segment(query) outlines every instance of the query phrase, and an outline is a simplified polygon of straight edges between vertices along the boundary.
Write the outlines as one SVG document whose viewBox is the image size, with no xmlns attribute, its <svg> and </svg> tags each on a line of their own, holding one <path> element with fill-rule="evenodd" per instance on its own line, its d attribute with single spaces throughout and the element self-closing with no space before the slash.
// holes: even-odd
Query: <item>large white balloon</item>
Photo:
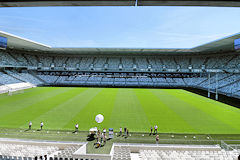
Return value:
<svg viewBox="0 0 240 160">
<path fill-rule="evenodd" d="M 103 115 L 99 114 L 95 117 L 95 119 L 97 123 L 101 123 L 104 119 Z"/>
</svg>

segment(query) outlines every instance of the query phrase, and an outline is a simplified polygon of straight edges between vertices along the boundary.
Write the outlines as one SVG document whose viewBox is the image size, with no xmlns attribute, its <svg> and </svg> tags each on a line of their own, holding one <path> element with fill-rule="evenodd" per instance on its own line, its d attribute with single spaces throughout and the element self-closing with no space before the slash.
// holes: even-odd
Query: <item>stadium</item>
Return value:
<svg viewBox="0 0 240 160">
<path fill-rule="evenodd" d="M 53 47 L 27 39 L 20 36 L 0 31 L 0 159 L 9 160 L 30 160 L 34 159 L 63 160 L 93 160 L 130 159 L 137 160 L 154 159 L 223 160 L 234 160 L 239 158 L 240 152 L 240 109 L 240 34 L 231 35 L 191 48 L 176 48 L 172 49 L 160 48 L 96 48 L 92 47 L 86 48 Z M 0 9 L 7 7 L 77 6 L 192 6 L 225 7 L 240 7 L 239 1 L 175 1 L 121 0 L 117 1 L 111 0 L 102 1 L 80 0 L 66 1 L 45 0 L 19 1 L 6 0 L 0 3 Z M 94 117 L 100 113 L 105 117 L 101 124 L 96 122 Z M 99 133 L 106 128 L 107 132 Z"/>
</svg>

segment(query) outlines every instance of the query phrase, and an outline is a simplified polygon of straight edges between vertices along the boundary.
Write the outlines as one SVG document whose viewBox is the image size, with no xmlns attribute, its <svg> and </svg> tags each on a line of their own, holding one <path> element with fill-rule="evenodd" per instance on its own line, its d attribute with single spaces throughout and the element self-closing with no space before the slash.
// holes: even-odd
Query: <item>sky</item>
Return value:
<svg viewBox="0 0 240 160">
<path fill-rule="evenodd" d="M 239 33 L 240 27 L 239 14 L 240 16 L 240 8 L 216 7 L 139 7 L 132 6 L 126 7 L 120 7 L 34 7 L 12 8 L 0 8 L 0 30 L 41 43 L 54 47 L 65 47 L 94 48 L 96 47 L 103 48 L 190 48 L 194 47 L 234 34 Z"/>
</svg>

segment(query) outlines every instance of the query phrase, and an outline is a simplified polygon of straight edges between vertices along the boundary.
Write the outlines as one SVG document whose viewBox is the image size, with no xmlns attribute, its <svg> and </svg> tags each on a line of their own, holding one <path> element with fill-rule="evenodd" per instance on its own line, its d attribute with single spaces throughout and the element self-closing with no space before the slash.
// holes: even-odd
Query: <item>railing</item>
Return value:
<svg viewBox="0 0 240 160">
<path fill-rule="evenodd" d="M 198 68 L 196 69 L 180 69 L 174 68 L 158 69 L 150 68 L 152 69 L 146 68 L 113 68 L 93 68 L 85 69 L 73 67 L 42 67 L 23 65 L 0 65 L 0 68 L 9 68 L 7 67 L 16 68 L 26 68 L 30 70 L 34 70 L 51 71 L 104 71 L 111 71 L 115 72 L 119 71 L 124 72 L 164 72 L 183 73 L 197 73 L 206 72 L 210 72 L 217 73 L 215 72 L 222 73 L 226 73 L 224 72 L 233 73 L 240 73 L 240 70 L 238 69 L 220 69 L 222 68 L 216 69 L 205 69 L 203 70 Z"/>
<path fill-rule="evenodd" d="M 229 145 L 222 140 L 221 141 L 220 145 L 221 147 L 222 148 L 229 151 L 230 150 L 234 150 L 234 148 Z"/>
</svg>

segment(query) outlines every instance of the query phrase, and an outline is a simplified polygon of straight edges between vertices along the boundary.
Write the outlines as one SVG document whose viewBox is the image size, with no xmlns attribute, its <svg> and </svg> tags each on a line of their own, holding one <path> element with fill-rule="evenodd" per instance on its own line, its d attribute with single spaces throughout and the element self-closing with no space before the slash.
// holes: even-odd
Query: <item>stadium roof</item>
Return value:
<svg viewBox="0 0 240 160">
<path fill-rule="evenodd" d="M 17 50 L 35 52 L 49 53 L 58 54 L 100 54 L 98 55 L 105 54 L 159 54 L 177 54 L 182 53 L 186 54 L 201 53 L 207 53 L 228 52 L 235 51 L 234 46 L 234 40 L 240 38 L 240 34 L 236 34 L 225 38 L 208 43 L 193 48 L 185 49 L 166 49 L 156 48 L 152 49 L 146 48 L 53 48 L 49 46 L 39 43 L 23 38 L 4 32 L 0 31 L 0 36 L 5 37 L 8 39 L 7 48 L 13 50 Z"/>
<path fill-rule="evenodd" d="M 7 42 L 7 47 L 11 49 L 26 50 L 44 50 L 49 49 L 52 47 L 36 42 L 23 38 L 13 35 L 12 34 L 1 31 L 0 32 L 0 36 L 5 37 L 8 39 Z"/>
<path fill-rule="evenodd" d="M 204 52 L 219 52 L 223 51 L 222 52 L 232 51 L 236 50 L 234 48 L 234 41 L 235 39 L 239 39 L 240 37 L 240 33 L 236 34 L 223 38 L 222 39 L 207 43 L 196 47 L 192 48 L 193 51 Z"/>
<path fill-rule="evenodd" d="M 22 7 L 43 6 L 212 6 L 233 7 L 240 7 L 240 1 L 238 0 L 203 0 L 205 1 L 199 0 L 59 0 L 9 0 L 1 0 L 0 5 L 0 7 Z"/>
</svg>

